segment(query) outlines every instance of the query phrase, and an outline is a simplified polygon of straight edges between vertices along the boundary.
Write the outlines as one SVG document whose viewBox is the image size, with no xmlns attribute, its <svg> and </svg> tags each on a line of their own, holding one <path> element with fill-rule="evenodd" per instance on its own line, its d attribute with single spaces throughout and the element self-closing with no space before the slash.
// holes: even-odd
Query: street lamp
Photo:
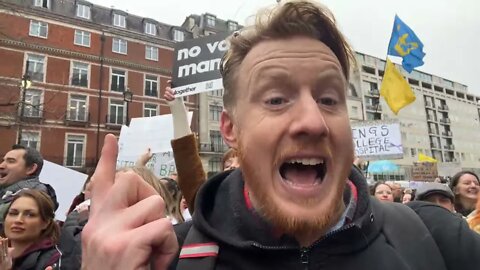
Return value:
<svg viewBox="0 0 480 270">
<path fill-rule="evenodd" d="M 25 109 L 26 91 L 30 88 L 32 84 L 29 74 L 28 75 L 29 65 L 30 61 L 26 61 L 25 73 L 22 77 L 21 86 L 22 96 L 20 104 L 20 116 L 18 119 L 18 127 L 17 140 L 17 144 L 21 144 L 22 134 L 22 129 L 23 129 L 22 125 L 24 114 Z"/>
<path fill-rule="evenodd" d="M 128 87 L 123 93 L 124 102 L 126 102 L 127 103 L 126 108 L 126 120 L 127 127 L 129 124 L 129 104 L 132 102 L 133 98 L 133 94 Z"/>
</svg>

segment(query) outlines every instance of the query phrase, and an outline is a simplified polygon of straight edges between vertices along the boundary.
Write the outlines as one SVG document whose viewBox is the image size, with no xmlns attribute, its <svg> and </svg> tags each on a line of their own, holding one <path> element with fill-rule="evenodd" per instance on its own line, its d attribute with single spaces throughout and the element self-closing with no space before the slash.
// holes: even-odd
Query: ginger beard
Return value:
<svg viewBox="0 0 480 270">
<path fill-rule="evenodd" d="M 301 236 L 315 235 L 319 237 L 325 234 L 333 225 L 337 223 L 345 208 L 343 200 L 343 194 L 347 176 L 337 179 L 331 179 L 326 181 L 327 177 L 333 177 L 339 174 L 332 171 L 328 171 L 323 183 L 321 198 L 295 198 L 295 207 L 301 207 L 306 211 L 294 211 L 278 205 L 278 197 L 274 198 L 271 193 L 276 191 L 269 189 L 272 184 L 258 179 L 265 179 L 266 174 L 275 177 L 275 171 L 269 172 L 248 159 L 248 149 L 239 135 L 238 146 L 238 154 L 240 165 L 246 185 L 248 188 L 250 198 L 256 211 L 272 224 L 276 228 L 289 235 L 303 237 Z M 273 164 L 273 169 L 279 168 L 287 153 L 296 153 L 305 148 L 321 149 L 331 157 L 331 150 L 319 141 L 310 143 L 296 143 L 296 146 L 280 149 L 281 153 L 278 153 L 276 160 L 277 164 Z M 285 202 L 290 206 L 293 202 Z M 268 181 L 277 181 L 275 178 Z M 332 158 L 328 162 L 334 162 Z"/>
</svg>

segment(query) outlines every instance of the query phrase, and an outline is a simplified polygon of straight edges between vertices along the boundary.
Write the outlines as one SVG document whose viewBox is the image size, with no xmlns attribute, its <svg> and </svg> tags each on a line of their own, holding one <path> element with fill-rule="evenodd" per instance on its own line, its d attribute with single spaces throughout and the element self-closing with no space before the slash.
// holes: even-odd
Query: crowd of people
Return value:
<svg viewBox="0 0 480 270">
<path fill-rule="evenodd" d="M 185 106 L 181 98 L 175 98 L 169 85 L 164 96 L 170 106 L 174 123 L 174 138 L 172 144 L 177 173 L 165 178 L 158 177 L 145 166 L 153 154 L 149 150 L 139 158 L 134 167 L 116 169 L 118 146 L 114 135 L 106 135 L 101 157 L 94 174 L 86 182 L 80 194 L 74 198 L 63 223 L 56 221 L 54 213 L 58 206 L 54 189 L 37 179 L 44 163 L 40 153 L 34 149 L 17 145 L 4 156 L 0 168 L 0 228 L 4 238 L 1 242 L 0 269 L 291 269 L 478 269 L 480 262 L 480 221 L 479 178 L 474 172 L 462 171 L 452 177 L 448 185 L 440 183 L 425 183 L 416 190 L 401 188 L 394 183 L 378 182 L 370 188 L 362 172 L 354 164 L 353 147 L 345 94 L 354 54 L 338 29 L 332 16 L 326 8 L 309 1 L 289 1 L 259 13 L 254 25 L 234 34 L 230 39 L 230 47 L 222 62 L 221 69 L 225 91 L 224 106 L 220 122 L 222 136 L 231 149 L 225 153 L 223 161 L 224 172 L 207 179 L 198 151 L 198 143 L 188 124 Z"/>
</svg>

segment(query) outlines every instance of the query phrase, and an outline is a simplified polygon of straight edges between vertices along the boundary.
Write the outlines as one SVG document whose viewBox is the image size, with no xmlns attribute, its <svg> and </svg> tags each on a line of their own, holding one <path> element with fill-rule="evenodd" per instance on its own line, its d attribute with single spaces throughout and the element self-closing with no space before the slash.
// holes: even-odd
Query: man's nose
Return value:
<svg viewBox="0 0 480 270">
<path fill-rule="evenodd" d="M 325 136 L 329 133 L 329 129 L 326 122 L 324 113 L 321 110 L 316 100 L 310 95 L 304 95 L 299 98 L 295 105 L 295 110 L 292 111 L 295 115 L 294 121 L 291 126 L 291 131 L 293 135 L 300 136 Z"/>
</svg>

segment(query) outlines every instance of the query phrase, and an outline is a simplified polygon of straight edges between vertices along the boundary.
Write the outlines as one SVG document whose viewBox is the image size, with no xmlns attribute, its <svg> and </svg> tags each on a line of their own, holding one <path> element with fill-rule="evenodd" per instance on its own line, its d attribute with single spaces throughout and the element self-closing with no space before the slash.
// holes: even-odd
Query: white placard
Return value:
<svg viewBox="0 0 480 270">
<path fill-rule="evenodd" d="M 59 207 L 56 212 L 56 219 L 64 221 L 66 217 L 65 215 L 69 208 L 73 200 L 80 192 L 88 176 L 88 175 L 79 172 L 59 165 L 48 161 L 44 160 L 44 164 L 41 172 L 39 178 L 40 181 L 51 185 L 55 190 Z"/>
<path fill-rule="evenodd" d="M 173 123 L 172 114 L 162 115 L 152 117 L 134 118 L 132 119 L 129 127 L 123 126 L 119 138 L 119 156 L 126 157 L 136 157 L 135 160 L 149 148 L 150 148 L 152 153 L 163 153 L 172 151 L 171 145 L 171 141 L 174 137 L 173 134 Z M 193 112 L 188 112 L 188 117 L 189 123 L 191 123 Z"/>
<path fill-rule="evenodd" d="M 358 122 L 352 123 L 352 132 L 355 149 L 355 153 L 357 157 L 360 157 L 364 160 L 403 159 L 403 148 L 401 138 L 400 124 L 396 121 L 364 121 L 362 122 Z"/>
<path fill-rule="evenodd" d="M 147 162 L 146 167 L 152 170 L 153 173 L 159 177 L 169 177 L 172 173 L 176 172 L 176 167 L 174 159 L 173 152 L 167 152 L 163 153 L 155 153 L 148 163 Z M 128 167 L 134 166 L 138 156 L 118 156 L 117 163 L 117 168 Z"/>
</svg>

